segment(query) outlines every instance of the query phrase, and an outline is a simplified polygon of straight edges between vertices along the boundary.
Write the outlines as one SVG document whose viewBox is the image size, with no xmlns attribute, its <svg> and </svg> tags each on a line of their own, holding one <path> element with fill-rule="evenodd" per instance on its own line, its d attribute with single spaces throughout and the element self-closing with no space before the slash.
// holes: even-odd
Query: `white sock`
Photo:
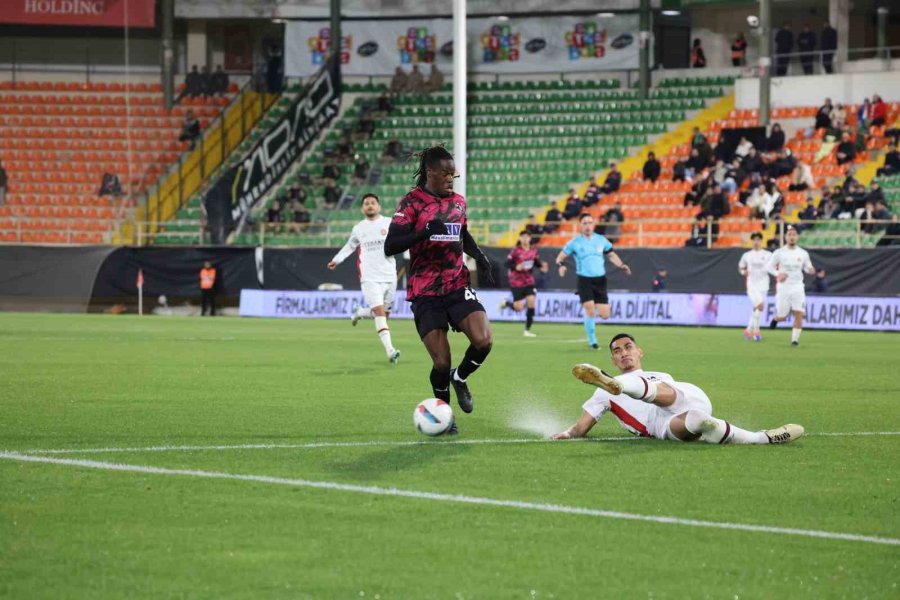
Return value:
<svg viewBox="0 0 900 600">
<path fill-rule="evenodd" d="M 760 322 L 762 311 L 760 310 L 754 309 L 751 315 L 751 319 L 750 330 L 753 332 L 759 332 L 760 328 Z"/>
<path fill-rule="evenodd" d="M 756 314 L 756 310 L 754 309 L 751 313 L 750 317 L 748 321 L 747 330 L 753 332 L 754 320 Z"/>
<path fill-rule="evenodd" d="M 691 409 L 687 413 L 685 419 L 685 428 L 693 434 L 700 434 L 700 441 L 712 444 L 725 444 L 729 443 L 742 444 L 768 444 L 769 440 L 764 432 L 752 432 L 742 429 L 722 420 L 695 409 Z"/>
<path fill-rule="evenodd" d="M 376 330 L 389 357 L 394 351 L 391 339 L 390 331 L 387 324 L 387 318 L 382 316 L 374 316 Z"/>
<path fill-rule="evenodd" d="M 792 342 L 798 342 L 801 334 L 802 330 L 801 328 L 792 328 L 791 339 Z"/>
<path fill-rule="evenodd" d="M 355 314 L 356 318 L 368 318 L 373 316 L 370 308 L 361 306 L 356 309 Z"/>
<path fill-rule="evenodd" d="M 655 399 L 657 392 L 657 383 L 638 375 L 630 374 L 625 374 L 615 377 L 623 386 L 623 393 L 633 398 L 650 403 Z"/>
</svg>

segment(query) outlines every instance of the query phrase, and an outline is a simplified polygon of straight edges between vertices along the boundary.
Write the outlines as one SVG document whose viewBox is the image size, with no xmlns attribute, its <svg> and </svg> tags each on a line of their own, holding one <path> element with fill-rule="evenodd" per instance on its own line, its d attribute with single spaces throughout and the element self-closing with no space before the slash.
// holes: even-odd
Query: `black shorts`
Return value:
<svg viewBox="0 0 900 600">
<path fill-rule="evenodd" d="M 530 295 L 536 295 L 536 290 L 534 285 L 527 285 L 529 286 L 515 287 L 510 288 L 512 293 L 514 303 L 520 301 L 524 299 Z"/>
<path fill-rule="evenodd" d="M 609 304 L 607 289 L 606 276 L 596 277 L 588 277 L 578 276 L 577 293 L 582 303 L 590 301 L 600 304 Z"/>
<path fill-rule="evenodd" d="M 469 288 L 462 288 L 444 296 L 423 296 L 413 300 L 411 306 L 417 331 L 422 339 L 434 329 L 448 330 L 448 326 L 452 327 L 454 331 L 459 331 L 459 325 L 469 314 L 480 311 L 485 312 L 483 305 L 479 302 L 474 291 Z"/>
</svg>

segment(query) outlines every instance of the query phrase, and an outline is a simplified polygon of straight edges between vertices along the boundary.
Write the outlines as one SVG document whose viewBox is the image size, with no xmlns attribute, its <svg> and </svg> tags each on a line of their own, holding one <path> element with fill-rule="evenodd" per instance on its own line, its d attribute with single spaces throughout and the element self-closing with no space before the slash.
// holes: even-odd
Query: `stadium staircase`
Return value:
<svg viewBox="0 0 900 600">
<path fill-rule="evenodd" d="M 125 198 L 143 193 L 185 149 L 186 143 L 177 141 L 185 112 L 191 108 L 204 127 L 218 115 L 227 98 L 186 99 L 169 113 L 164 109 L 161 89 L 158 84 L 133 83 L 9 82 L 0 82 L 0 155 L 8 175 L 6 201 L 0 208 L 0 243 L 82 244 L 111 243 L 119 223 L 134 208 Z M 103 173 L 117 174 L 125 194 L 119 197 L 98 196 Z"/>
</svg>

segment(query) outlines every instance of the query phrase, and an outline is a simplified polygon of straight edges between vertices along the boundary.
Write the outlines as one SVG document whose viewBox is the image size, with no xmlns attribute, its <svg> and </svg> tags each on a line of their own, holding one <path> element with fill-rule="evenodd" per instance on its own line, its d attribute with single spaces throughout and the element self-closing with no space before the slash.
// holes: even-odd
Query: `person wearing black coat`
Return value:
<svg viewBox="0 0 900 600">
<path fill-rule="evenodd" d="M 794 43 L 793 35 L 791 31 L 789 23 L 785 23 L 775 36 L 776 72 L 776 76 L 786 76 L 790 62 L 790 58 L 789 54 L 792 52 Z"/>
<path fill-rule="evenodd" d="M 785 135 L 779 123 L 773 124 L 771 132 L 766 141 L 766 151 L 771 152 L 778 152 L 784 147 L 785 141 Z"/>
<path fill-rule="evenodd" d="M 799 55 L 804 74 L 809 75 L 813 73 L 813 67 L 814 53 L 816 46 L 816 35 L 811 30 L 809 25 L 805 24 L 801 32 L 797 38 L 797 42 L 798 50 L 804 54 Z"/>
<path fill-rule="evenodd" d="M 644 164 L 642 172 L 644 180 L 654 182 L 654 184 L 659 177 L 661 172 L 661 166 L 659 162 L 656 158 L 654 152 L 649 152 L 646 162 Z"/>
<path fill-rule="evenodd" d="M 820 37 L 820 45 L 822 52 L 822 63 L 824 72 L 829 74 L 833 73 L 833 62 L 835 51 L 837 47 L 837 31 L 826 21 Z"/>
</svg>

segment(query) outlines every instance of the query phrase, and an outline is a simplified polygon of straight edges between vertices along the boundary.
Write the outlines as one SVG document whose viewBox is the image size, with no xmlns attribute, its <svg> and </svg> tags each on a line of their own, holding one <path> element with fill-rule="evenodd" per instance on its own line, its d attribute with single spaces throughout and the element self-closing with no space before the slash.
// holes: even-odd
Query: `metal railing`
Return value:
<svg viewBox="0 0 900 600">
<path fill-rule="evenodd" d="M 798 76 L 804 74 L 803 67 L 804 59 L 809 59 L 813 74 L 827 74 L 825 70 L 826 57 L 831 56 L 832 73 L 857 72 L 856 68 L 851 71 L 846 70 L 847 65 L 864 60 L 878 60 L 879 64 L 873 64 L 870 70 L 875 71 L 883 71 L 892 70 L 892 61 L 900 60 L 900 46 L 886 46 L 884 47 L 871 47 L 847 48 L 847 60 L 838 59 L 839 55 L 836 51 L 819 49 L 807 52 L 797 51 L 780 54 L 772 50 L 770 72 L 772 76 L 776 78 L 780 59 L 785 60 L 784 66 L 787 70 L 786 76 Z M 752 53 L 748 50 L 745 60 L 745 64 L 741 66 L 744 76 L 755 77 L 760 73 L 758 49 L 754 49 Z M 698 75 L 702 73 L 703 69 L 694 69 Z"/>
</svg>

